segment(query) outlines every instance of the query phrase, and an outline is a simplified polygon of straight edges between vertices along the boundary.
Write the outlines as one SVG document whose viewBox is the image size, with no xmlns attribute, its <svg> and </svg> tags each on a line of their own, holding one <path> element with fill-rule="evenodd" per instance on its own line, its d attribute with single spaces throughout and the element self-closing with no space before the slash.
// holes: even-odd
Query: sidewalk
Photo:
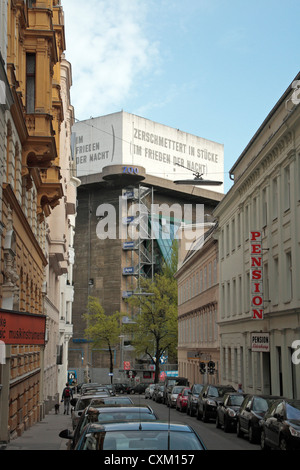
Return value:
<svg viewBox="0 0 300 470">
<path fill-rule="evenodd" d="M 72 430 L 71 415 L 63 415 L 63 408 L 61 405 L 59 414 L 55 414 L 54 408 L 43 420 L 35 424 L 27 430 L 19 437 L 13 440 L 6 446 L 5 450 L 47 450 L 45 451 L 54 450 L 67 450 L 66 445 L 68 441 L 59 437 L 60 430 L 68 429 Z"/>
</svg>

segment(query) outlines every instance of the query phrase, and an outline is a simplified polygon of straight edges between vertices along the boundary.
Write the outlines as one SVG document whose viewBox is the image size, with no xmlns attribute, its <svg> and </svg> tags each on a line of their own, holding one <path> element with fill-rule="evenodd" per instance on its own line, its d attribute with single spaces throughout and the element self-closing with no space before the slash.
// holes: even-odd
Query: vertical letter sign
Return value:
<svg viewBox="0 0 300 470">
<path fill-rule="evenodd" d="M 263 319 L 263 310 L 264 306 L 263 295 L 263 277 L 262 254 L 262 235 L 260 231 L 250 231 L 250 255 L 251 269 L 250 274 L 251 306 L 252 319 Z"/>
</svg>

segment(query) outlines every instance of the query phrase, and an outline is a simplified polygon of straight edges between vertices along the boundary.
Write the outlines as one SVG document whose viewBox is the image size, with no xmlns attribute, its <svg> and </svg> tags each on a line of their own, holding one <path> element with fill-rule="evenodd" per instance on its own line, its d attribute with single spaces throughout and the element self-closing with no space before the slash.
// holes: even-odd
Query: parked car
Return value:
<svg viewBox="0 0 300 470">
<path fill-rule="evenodd" d="M 164 386 L 161 384 L 156 384 L 153 392 L 153 396 L 152 397 L 153 401 L 158 402 L 158 403 L 163 401 L 163 396 Z"/>
<path fill-rule="evenodd" d="M 80 392 L 81 393 L 83 393 L 86 388 L 90 388 L 95 386 L 96 387 L 101 385 L 98 383 L 84 383 L 80 385 L 78 385 Z"/>
<path fill-rule="evenodd" d="M 113 384 L 106 384 L 102 386 L 105 387 L 110 391 L 111 395 L 115 395 L 116 393 L 115 385 Z"/>
<path fill-rule="evenodd" d="M 85 388 L 81 390 L 81 395 L 90 394 L 88 395 L 95 394 L 103 394 L 110 395 L 112 394 L 110 389 L 108 387 L 99 385 L 98 386 L 94 386 L 86 387 Z"/>
<path fill-rule="evenodd" d="M 170 376 L 165 378 L 164 383 L 163 399 L 163 403 L 168 405 L 168 396 L 174 386 L 183 386 L 187 387 L 189 386 L 189 382 L 187 378 L 183 377 Z"/>
<path fill-rule="evenodd" d="M 255 443 L 260 441 L 260 435 L 261 429 L 259 423 L 262 418 L 263 418 L 269 407 L 275 400 L 281 398 L 277 396 L 265 395 L 260 395 L 252 394 L 246 396 L 242 404 L 237 417 L 237 429 L 236 427 L 237 436 L 240 437 L 244 436 L 244 434 L 248 434 L 248 438 L 251 443 Z"/>
<path fill-rule="evenodd" d="M 188 393 L 190 390 L 190 388 L 188 387 L 184 387 L 181 392 L 178 394 L 175 407 L 176 407 L 176 410 L 182 411 L 180 412 L 186 411 L 188 398 Z"/>
<path fill-rule="evenodd" d="M 135 394 L 135 393 L 139 394 L 143 394 L 145 391 L 148 385 L 147 383 L 140 383 L 130 387 L 128 393 Z"/>
<path fill-rule="evenodd" d="M 300 450 L 300 400 L 284 399 L 277 400 L 270 406 L 264 417 L 260 422 L 261 430 L 261 449 L 266 450 L 272 448 L 283 450 Z"/>
<path fill-rule="evenodd" d="M 117 394 L 121 394 L 128 393 L 128 392 L 130 389 L 130 385 L 126 383 L 118 383 L 114 384 L 115 391 Z"/>
<path fill-rule="evenodd" d="M 207 422 L 211 419 L 216 419 L 217 406 L 222 400 L 226 392 L 235 392 L 236 390 L 230 385 L 214 385 L 208 384 L 203 387 L 200 393 L 198 398 L 197 413 L 197 419 L 201 419 L 205 422 Z"/>
<path fill-rule="evenodd" d="M 237 392 L 226 392 L 223 399 L 219 404 L 217 408 L 216 419 L 216 427 L 220 429 L 223 425 L 224 432 L 228 432 L 232 430 L 236 431 L 237 416 L 237 412 L 238 412 L 245 397 L 245 394 Z"/>
<path fill-rule="evenodd" d="M 116 450 L 120 451 L 149 450 L 189 450 L 193 451 L 202 450 L 206 450 L 205 445 L 199 435 L 189 425 L 168 423 L 158 421 L 149 422 L 119 423 L 109 423 L 101 425 L 98 423 L 90 423 L 85 427 L 74 450 Z M 65 437 L 61 432 L 60 436 Z"/>
<path fill-rule="evenodd" d="M 150 386 L 149 384 L 145 390 L 145 399 L 149 398 L 150 399 L 152 398 L 155 386 L 155 384 L 150 384 Z"/>
<path fill-rule="evenodd" d="M 183 386 L 174 386 L 168 394 L 167 397 L 167 406 L 172 408 L 176 406 L 176 403 L 178 395 L 185 387 Z"/>
<path fill-rule="evenodd" d="M 188 394 L 187 408 L 186 409 L 188 415 L 193 416 L 194 416 L 197 410 L 197 406 L 198 400 L 199 395 L 204 386 L 204 384 L 194 384 Z"/>
<path fill-rule="evenodd" d="M 84 410 L 90 403 L 94 398 L 100 398 L 99 394 L 97 395 L 93 394 L 89 395 L 87 394 L 83 394 L 78 398 L 74 398 L 70 400 L 70 403 L 72 407 L 71 410 L 71 416 L 72 426 L 74 430 L 80 418 L 80 417 Z M 107 391 L 107 395 L 103 395 L 103 398 L 111 395 Z"/>
<path fill-rule="evenodd" d="M 63 430 L 58 436 L 69 439 L 68 450 L 74 450 L 77 443 L 84 428 L 88 423 L 93 422 L 107 423 L 108 422 L 132 422 L 136 420 L 150 421 L 154 421 L 158 419 L 157 415 L 153 411 L 150 407 L 138 407 L 132 404 L 126 405 L 123 404 L 119 405 L 109 405 L 96 403 L 96 400 L 88 406 L 83 411 L 77 424 L 75 429 L 72 431 L 68 429 Z"/>
</svg>

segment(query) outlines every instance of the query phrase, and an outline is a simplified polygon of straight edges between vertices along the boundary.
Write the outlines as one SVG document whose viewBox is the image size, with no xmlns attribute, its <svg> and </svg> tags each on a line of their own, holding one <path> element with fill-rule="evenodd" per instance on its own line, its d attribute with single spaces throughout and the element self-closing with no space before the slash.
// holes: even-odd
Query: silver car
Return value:
<svg viewBox="0 0 300 470">
<path fill-rule="evenodd" d="M 155 384 L 151 384 L 146 388 L 145 393 L 145 399 L 149 398 L 150 399 L 152 398 L 154 389 L 155 388 Z"/>
<path fill-rule="evenodd" d="M 176 402 L 178 395 L 185 387 L 183 386 L 174 386 L 168 396 L 167 406 L 172 408 L 176 406 Z"/>
</svg>

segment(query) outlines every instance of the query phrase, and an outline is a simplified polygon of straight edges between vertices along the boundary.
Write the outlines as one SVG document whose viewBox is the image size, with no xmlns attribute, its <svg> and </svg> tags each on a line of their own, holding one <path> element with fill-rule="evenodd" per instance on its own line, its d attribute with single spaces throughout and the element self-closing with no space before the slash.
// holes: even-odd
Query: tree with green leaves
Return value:
<svg viewBox="0 0 300 470">
<path fill-rule="evenodd" d="M 140 287 L 143 292 L 152 294 L 151 296 L 143 295 L 139 295 L 133 296 L 128 299 L 129 304 L 137 308 L 137 313 L 134 319 L 136 323 L 132 327 L 133 338 L 132 343 L 135 348 L 136 356 L 143 355 L 147 355 L 155 364 L 155 383 L 159 382 L 160 368 L 160 359 L 166 352 L 169 357 L 177 357 L 178 330 L 177 307 L 177 282 L 174 278 L 174 274 L 177 268 L 177 251 L 175 250 L 170 263 L 163 266 L 162 272 L 156 274 L 153 279 L 141 278 L 140 283 Z"/>
<path fill-rule="evenodd" d="M 83 316 L 87 323 L 87 327 L 85 330 L 85 336 L 93 341 L 93 349 L 107 347 L 110 355 L 110 373 L 113 374 L 113 348 L 118 343 L 121 329 L 120 319 L 121 315 L 118 311 L 110 315 L 105 314 L 104 310 L 98 298 L 94 297 L 89 297 L 87 309 L 88 311 Z M 112 375 L 111 377 L 111 383 L 112 381 Z"/>
</svg>

